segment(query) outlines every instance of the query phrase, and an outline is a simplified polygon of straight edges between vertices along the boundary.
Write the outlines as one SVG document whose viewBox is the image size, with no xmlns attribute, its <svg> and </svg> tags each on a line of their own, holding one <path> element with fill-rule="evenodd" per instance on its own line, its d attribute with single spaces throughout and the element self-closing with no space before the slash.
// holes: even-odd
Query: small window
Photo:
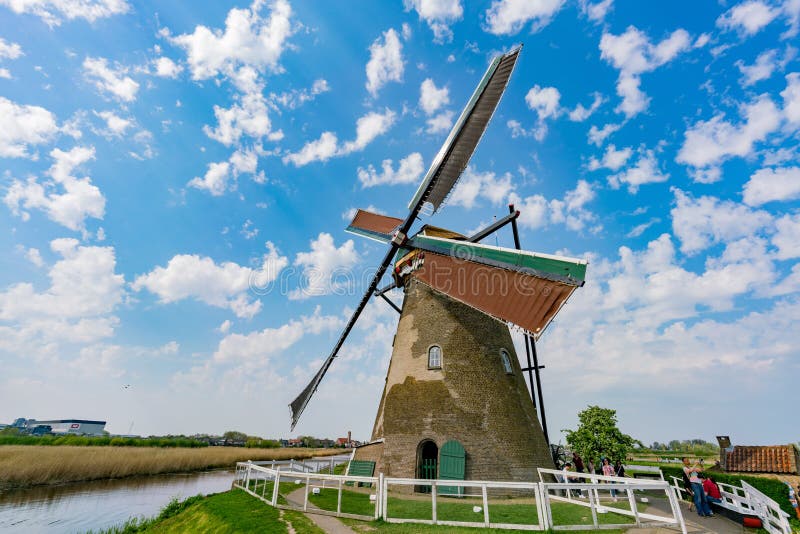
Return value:
<svg viewBox="0 0 800 534">
<path fill-rule="evenodd" d="M 504 369 L 507 374 L 512 374 L 513 372 L 510 359 L 509 354 L 505 349 L 501 349 L 500 354 Z"/>
<path fill-rule="evenodd" d="M 429 348 L 428 353 L 428 369 L 438 369 L 442 367 L 442 351 L 440 347 L 436 345 L 434 345 Z"/>
</svg>

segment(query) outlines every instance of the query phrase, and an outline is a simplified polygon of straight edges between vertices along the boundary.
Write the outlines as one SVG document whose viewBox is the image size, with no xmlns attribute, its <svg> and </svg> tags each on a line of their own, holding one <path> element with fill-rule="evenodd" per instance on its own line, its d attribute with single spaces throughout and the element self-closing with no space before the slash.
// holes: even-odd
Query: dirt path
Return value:
<svg viewBox="0 0 800 534">
<path fill-rule="evenodd" d="M 311 519 L 316 525 L 327 533 L 332 534 L 357 534 L 351 528 L 345 525 L 336 518 L 331 516 L 311 513 L 304 514 Z M 291 505 L 302 509 L 305 496 L 305 487 L 302 487 L 284 496 Z M 313 509 L 318 508 L 309 501 L 308 508 Z"/>
<path fill-rule="evenodd" d="M 743 526 L 732 521 L 718 514 L 713 517 L 700 517 L 694 512 L 690 512 L 688 503 L 681 501 L 681 509 L 688 533 L 742 534 L 746 532 Z M 645 511 L 646 513 L 663 514 L 670 514 L 668 501 L 661 499 L 652 499 L 651 504 Z M 630 529 L 626 532 L 638 534 L 675 534 L 676 529 L 661 528 L 648 528 Z"/>
</svg>

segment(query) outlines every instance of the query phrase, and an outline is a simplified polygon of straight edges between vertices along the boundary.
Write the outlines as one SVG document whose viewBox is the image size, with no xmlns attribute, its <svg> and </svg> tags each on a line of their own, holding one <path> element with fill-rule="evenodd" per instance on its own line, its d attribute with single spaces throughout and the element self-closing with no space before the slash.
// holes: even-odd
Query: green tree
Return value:
<svg viewBox="0 0 800 534">
<path fill-rule="evenodd" d="M 223 434 L 223 437 L 227 440 L 236 441 L 240 441 L 245 442 L 248 436 L 245 433 L 236 431 L 228 431 Z"/>
<path fill-rule="evenodd" d="M 576 430 L 565 429 L 566 435 L 566 440 L 572 451 L 576 452 L 586 461 L 593 460 L 597 465 L 601 457 L 608 457 L 612 462 L 618 460 L 624 461 L 628 453 L 638 441 L 628 435 L 622 433 L 617 426 L 616 410 L 602 408 L 598 406 L 589 406 L 578 414 L 580 424 Z"/>
</svg>

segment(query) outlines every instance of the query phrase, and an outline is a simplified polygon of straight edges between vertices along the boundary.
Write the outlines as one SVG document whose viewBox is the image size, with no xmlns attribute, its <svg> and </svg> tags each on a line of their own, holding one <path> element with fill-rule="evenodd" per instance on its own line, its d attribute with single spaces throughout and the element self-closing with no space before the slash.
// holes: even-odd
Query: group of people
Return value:
<svg viewBox="0 0 800 534">
<path fill-rule="evenodd" d="M 683 457 L 684 487 L 689 493 L 693 501 L 693 505 L 700 517 L 710 517 L 714 515 L 711 509 L 710 503 L 720 503 L 722 500 L 719 488 L 712 478 L 704 475 L 702 466 L 698 463 L 691 464 L 689 458 Z"/>
<path fill-rule="evenodd" d="M 597 473 L 593 461 L 589 460 L 587 467 L 582 459 L 576 452 L 572 452 L 572 461 L 566 461 L 563 469 L 565 482 L 581 481 L 579 477 L 571 477 L 568 472 L 601 474 L 604 476 L 610 476 L 625 477 L 625 470 L 621 460 L 616 460 L 613 466 L 608 458 L 602 458 L 602 462 L 601 469 Z M 612 488 L 611 493 L 612 498 L 616 503 L 617 499 L 617 490 Z M 577 496 L 581 496 L 580 491 L 576 490 Z"/>
</svg>

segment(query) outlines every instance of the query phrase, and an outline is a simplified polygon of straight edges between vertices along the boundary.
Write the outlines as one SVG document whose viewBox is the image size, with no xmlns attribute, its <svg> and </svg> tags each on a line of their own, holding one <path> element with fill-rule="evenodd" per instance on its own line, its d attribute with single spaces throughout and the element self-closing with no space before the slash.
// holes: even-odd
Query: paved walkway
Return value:
<svg viewBox="0 0 800 534">
<path fill-rule="evenodd" d="M 351 528 L 343 524 L 340 520 L 335 517 L 318 514 L 310 513 L 305 515 L 312 520 L 317 526 L 327 533 L 332 534 L 357 534 Z M 302 509 L 305 497 L 305 488 L 304 486 L 284 496 L 291 505 Z M 316 509 L 316 506 L 309 502 L 308 509 Z"/>
<path fill-rule="evenodd" d="M 681 509 L 687 529 L 687 533 L 741 534 L 746 532 L 743 526 L 728 519 L 718 514 L 713 517 L 701 517 L 695 512 L 689 512 L 689 503 L 681 500 Z M 657 514 L 670 513 L 668 501 L 662 499 L 651 499 L 651 504 L 645 512 Z M 658 528 L 641 528 L 639 529 L 631 529 L 626 532 L 638 534 L 675 534 L 676 529 Z"/>
</svg>

